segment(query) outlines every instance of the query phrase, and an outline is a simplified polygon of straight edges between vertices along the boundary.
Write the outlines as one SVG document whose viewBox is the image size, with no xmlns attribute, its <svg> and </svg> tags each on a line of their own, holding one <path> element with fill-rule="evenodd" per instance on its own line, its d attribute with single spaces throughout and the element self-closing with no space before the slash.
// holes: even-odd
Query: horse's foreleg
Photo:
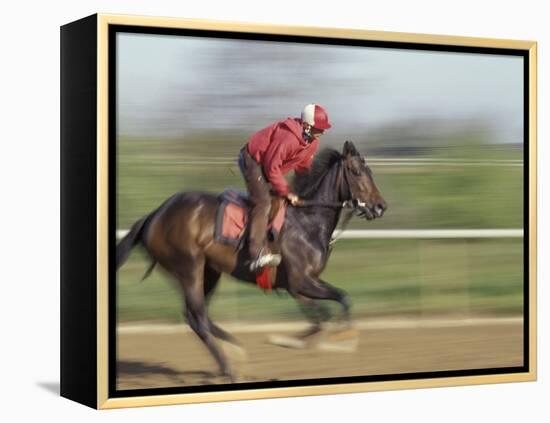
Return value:
<svg viewBox="0 0 550 423">
<path fill-rule="evenodd" d="M 347 322 L 351 322 L 351 301 L 347 293 L 343 290 L 334 287 L 325 281 L 320 279 L 319 282 L 327 287 L 336 291 L 339 297 L 337 300 L 342 307 L 342 315 L 343 319 Z"/>
<path fill-rule="evenodd" d="M 338 302 L 342 307 L 342 316 L 345 321 L 349 323 L 351 319 L 350 310 L 351 306 L 351 302 L 346 292 L 331 285 L 323 280 L 316 278 L 306 277 L 303 283 L 299 285 L 298 290 L 299 295 L 315 300 L 333 300 Z"/>
<path fill-rule="evenodd" d="M 300 304 L 304 314 L 313 325 L 300 335 L 304 338 L 314 335 L 322 330 L 322 323 L 326 321 L 330 320 L 330 313 L 329 309 L 321 304 L 317 301 L 305 296 L 297 294 L 296 297 Z"/>
</svg>

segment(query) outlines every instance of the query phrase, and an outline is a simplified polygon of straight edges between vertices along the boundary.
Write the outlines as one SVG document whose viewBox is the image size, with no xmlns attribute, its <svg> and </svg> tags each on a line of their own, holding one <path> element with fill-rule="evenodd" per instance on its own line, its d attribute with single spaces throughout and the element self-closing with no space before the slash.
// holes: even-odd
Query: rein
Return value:
<svg viewBox="0 0 550 423">
<path fill-rule="evenodd" d="M 341 202 L 328 202 L 322 201 L 306 200 L 302 200 L 294 207 L 313 207 L 317 206 L 317 207 L 340 208 L 354 208 L 352 201 L 348 200 Z"/>
</svg>

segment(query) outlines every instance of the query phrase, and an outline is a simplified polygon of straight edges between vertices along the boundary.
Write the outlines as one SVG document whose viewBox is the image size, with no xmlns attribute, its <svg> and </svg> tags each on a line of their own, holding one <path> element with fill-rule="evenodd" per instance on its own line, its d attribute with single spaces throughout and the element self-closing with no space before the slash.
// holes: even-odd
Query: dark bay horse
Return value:
<svg viewBox="0 0 550 423">
<path fill-rule="evenodd" d="M 382 216 L 387 206 L 376 186 L 370 168 L 351 142 L 346 141 L 342 153 L 332 149 L 326 149 L 318 154 L 309 173 L 297 174 L 293 182 L 293 191 L 302 199 L 316 206 L 288 208 L 284 225 L 279 235 L 280 250 L 282 257 L 274 284 L 274 289 L 285 289 L 305 306 L 312 324 L 312 333 L 320 329 L 324 317 L 323 308 L 316 300 L 335 300 L 342 306 L 342 316 L 345 321 L 350 322 L 350 302 L 346 293 L 322 280 L 320 276 L 327 263 L 330 251 L 329 244 L 333 232 L 338 222 L 344 202 L 351 201 L 357 214 L 369 220 Z M 157 262 L 176 279 L 181 287 L 185 304 L 185 316 L 190 326 L 208 348 L 220 367 L 221 374 L 234 380 L 233 374 L 226 358 L 214 339 L 216 337 L 238 345 L 238 341 L 210 320 L 207 311 L 208 302 L 219 281 L 221 273 L 227 273 L 243 281 L 255 283 L 255 274 L 248 269 L 247 246 L 237 251 L 233 247 L 214 241 L 215 216 L 220 202 L 216 195 L 200 192 L 186 192 L 174 195 L 153 212 L 137 221 L 117 246 L 117 270 L 122 266 L 134 246 L 141 244 L 152 259 L 152 264 L 146 274 L 145 278 Z"/>
</svg>

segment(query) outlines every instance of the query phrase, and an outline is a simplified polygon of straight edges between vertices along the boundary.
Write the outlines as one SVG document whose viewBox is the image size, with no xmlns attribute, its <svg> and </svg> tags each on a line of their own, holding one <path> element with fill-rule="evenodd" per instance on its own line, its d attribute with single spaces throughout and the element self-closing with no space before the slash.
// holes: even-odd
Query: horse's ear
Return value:
<svg viewBox="0 0 550 423">
<path fill-rule="evenodd" d="M 344 145 L 343 152 L 342 154 L 345 156 L 358 156 L 359 154 L 352 141 L 346 141 Z"/>
</svg>

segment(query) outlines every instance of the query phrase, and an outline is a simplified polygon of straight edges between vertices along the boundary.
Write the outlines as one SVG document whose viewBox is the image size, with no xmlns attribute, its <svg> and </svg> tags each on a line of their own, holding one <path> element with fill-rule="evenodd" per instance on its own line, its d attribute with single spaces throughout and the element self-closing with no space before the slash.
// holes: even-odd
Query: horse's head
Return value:
<svg viewBox="0 0 550 423">
<path fill-rule="evenodd" d="M 349 199 L 353 201 L 353 205 L 358 215 L 364 217 L 369 221 L 377 217 L 381 217 L 387 208 L 387 204 L 375 184 L 372 172 L 363 156 L 361 156 L 351 141 L 346 141 L 342 152 L 343 158 L 343 169 L 344 175 L 349 191 Z"/>
</svg>

